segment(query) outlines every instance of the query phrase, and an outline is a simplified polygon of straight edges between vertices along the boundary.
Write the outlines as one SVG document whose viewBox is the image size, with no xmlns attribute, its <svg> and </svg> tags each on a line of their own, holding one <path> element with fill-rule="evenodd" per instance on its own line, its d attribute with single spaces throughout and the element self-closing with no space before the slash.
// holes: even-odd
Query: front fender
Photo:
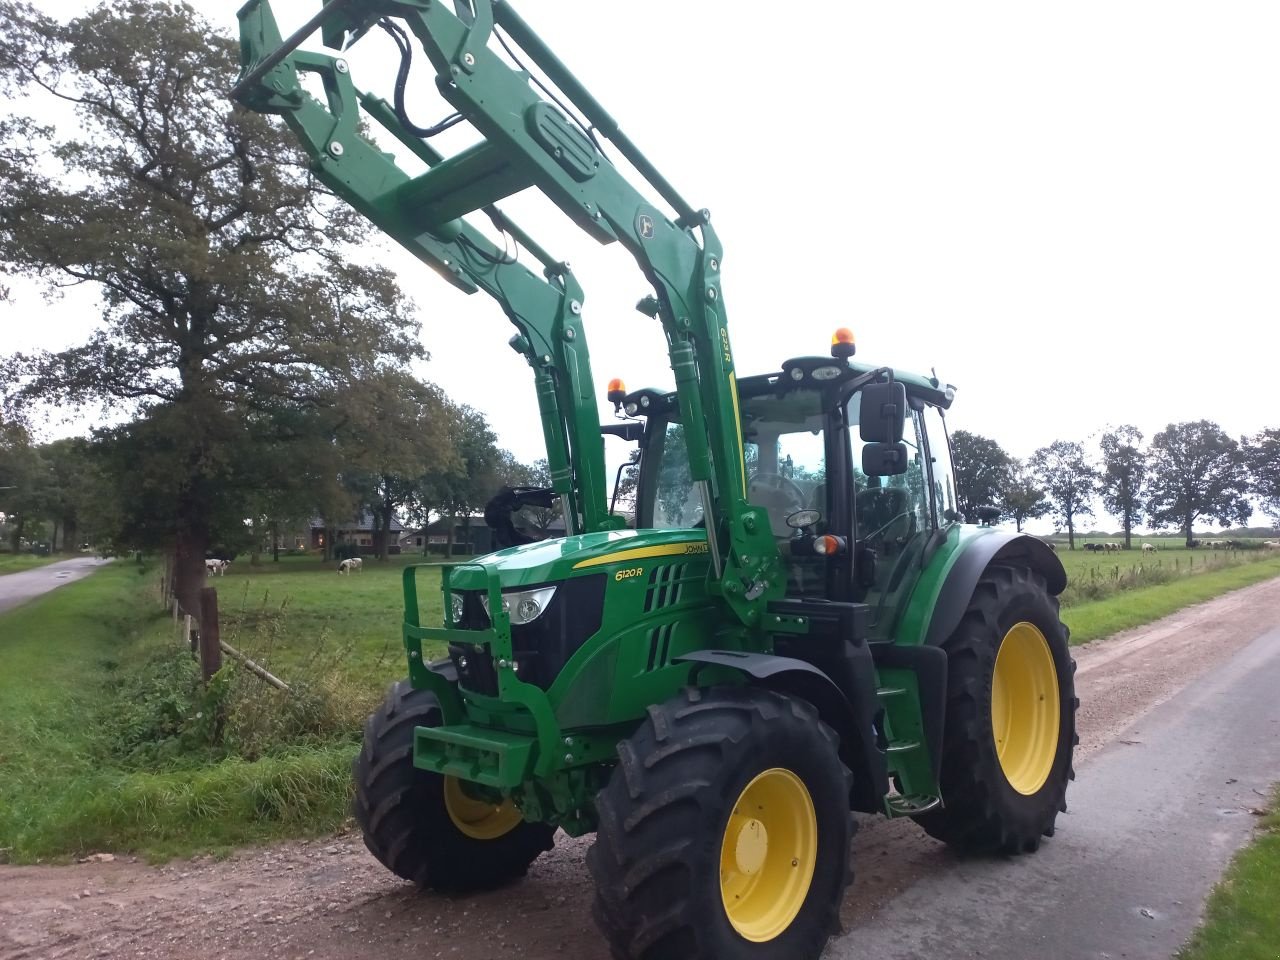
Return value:
<svg viewBox="0 0 1280 960">
<path fill-rule="evenodd" d="M 867 812 L 878 812 L 889 787 L 886 757 L 878 741 L 876 728 L 882 722 L 880 705 L 875 695 L 876 690 L 874 664 L 866 645 L 860 648 L 866 656 L 852 659 L 850 668 L 855 675 L 845 679 L 855 688 L 847 694 L 826 672 L 801 659 L 770 654 L 723 650 L 704 650 L 691 652 L 675 659 L 681 661 L 735 669 L 767 689 L 806 700 L 814 706 L 823 722 L 835 730 L 840 739 L 840 757 L 854 775 L 851 809 Z M 693 677 L 695 684 L 697 669 L 695 665 Z"/>
<path fill-rule="evenodd" d="M 1067 582 L 1065 569 L 1054 551 L 1037 538 L 1024 534 L 994 531 L 983 535 L 961 540 L 952 558 L 933 603 L 922 634 L 924 644 L 940 646 L 958 626 L 982 574 L 993 563 L 1027 567 L 1044 578 L 1050 594 L 1056 596 L 1065 589 Z"/>
</svg>

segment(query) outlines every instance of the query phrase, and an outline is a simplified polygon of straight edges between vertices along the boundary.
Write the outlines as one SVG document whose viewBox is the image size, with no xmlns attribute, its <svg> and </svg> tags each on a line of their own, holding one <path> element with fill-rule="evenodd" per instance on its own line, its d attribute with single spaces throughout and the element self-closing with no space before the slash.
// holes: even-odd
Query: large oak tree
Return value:
<svg viewBox="0 0 1280 960">
<path fill-rule="evenodd" d="M 1178 526 L 1183 532 L 1188 547 L 1192 545 L 1194 523 L 1202 518 L 1216 521 L 1222 526 L 1249 521 L 1252 510 L 1247 498 L 1249 479 L 1238 443 L 1213 422 L 1201 420 L 1172 424 L 1154 436 L 1151 445 L 1148 514 L 1152 526 Z"/>
<path fill-rule="evenodd" d="M 1264 510 L 1276 524 L 1280 526 L 1280 428 L 1268 428 L 1251 437 L 1244 438 L 1242 449 L 1249 469 L 1252 491 L 1259 500 Z"/>
<path fill-rule="evenodd" d="M 987 505 L 999 507 L 1003 505 L 1006 491 L 1012 481 L 1015 465 L 1014 460 L 995 440 L 958 428 L 950 435 L 959 512 L 971 521 L 974 521 L 976 507 Z"/>
<path fill-rule="evenodd" d="M 372 229 L 348 206 L 329 197 L 311 176 L 291 136 L 264 116 L 235 107 L 225 97 L 237 73 L 237 47 L 184 4 L 145 0 L 111 3 L 66 23 L 49 18 L 24 1 L 0 0 L 0 90 L 18 104 L 0 124 L 0 265 L 49 287 L 88 283 L 102 295 L 102 322 L 86 341 L 68 350 L 9 358 L 9 404 L 108 402 L 152 416 L 147 436 L 163 445 L 175 482 L 166 487 L 168 517 L 161 525 L 174 553 L 177 596 L 193 610 L 210 541 L 210 517 L 218 510 L 219 440 L 252 412 L 323 403 L 387 365 L 396 366 L 423 354 L 409 306 L 389 271 L 352 259 L 350 252 Z M 39 123 L 55 102 L 70 106 L 78 123 Z"/>
<path fill-rule="evenodd" d="M 1074 550 L 1074 532 L 1078 518 L 1092 514 L 1092 501 L 1096 491 L 1097 473 L 1088 461 L 1083 446 L 1077 442 L 1056 441 L 1035 451 L 1029 463 L 1030 468 L 1044 488 L 1052 507 L 1051 512 L 1056 522 L 1067 530 L 1069 549 Z"/>
<path fill-rule="evenodd" d="M 1102 435 L 1100 442 L 1102 465 L 1099 481 L 1099 489 L 1106 509 L 1121 519 L 1125 540 L 1125 549 L 1131 548 L 1131 531 L 1142 519 L 1142 505 L 1147 477 L 1147 459 L 1141 445 L 1143 434 L 1133 425 L 1123 425 Z"/>
</svg>

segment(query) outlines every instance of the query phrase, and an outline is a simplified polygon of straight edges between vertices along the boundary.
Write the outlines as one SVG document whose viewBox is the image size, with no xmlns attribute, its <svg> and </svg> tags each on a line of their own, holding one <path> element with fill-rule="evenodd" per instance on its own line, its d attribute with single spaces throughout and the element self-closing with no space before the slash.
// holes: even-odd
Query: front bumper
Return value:
<svg viewBox="0 0 1280 960">
<path fill-rule="evenodd" d="M 500 581 L 496 573 L 479 564 L 419 564 L 404 568 L 405 615 L 402 635 L 408 657 L 410 680 L 414 687 L 432 690 L 441 704 L 442 726 L 415 728 L 414 764 L 419 768 L 503 789 L 512 789 L 531 777 L 546 777 L 563 764 L 560 747 L 562 734 L 545 690 L 522 680 L 515 672 L 510 619 L 502 609 Z M 487 630 L 424 627 L 420 625 L 416 577 L 418 569 L 439 567 L 447 609 L 454 576 L 463 571 L 473 590 L 476 580 L 482 581 L 492 613 Z M 488 650 L 496 670 L 496 696 L 463 696 L 449 669 L 435 669 L 424 661 L 423 641 L 442 645 L 482 645 Z"/>
</svg>

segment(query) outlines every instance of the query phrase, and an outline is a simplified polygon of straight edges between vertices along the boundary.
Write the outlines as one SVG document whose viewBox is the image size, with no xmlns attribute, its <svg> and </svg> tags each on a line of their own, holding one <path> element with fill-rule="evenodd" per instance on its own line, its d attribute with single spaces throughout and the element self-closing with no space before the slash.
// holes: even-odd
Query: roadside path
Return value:
<svg viewBox="0 0 1280 960">
<path fill-rule="evenodd" d="M 909 822 L 864 817 L 852 851 L 857 876 L 841 910 L 845 936 L 831 942 L 830 960 L 914 960 L 918 958 L 1167 959 L 1199 917 L 1202 897 L 1232 852 L 1248 839 L 1253 819 L 1246 810 L 1269 780 L 1280 776 L 1280 578 L 1184 610 L 1165 620 L 1077 649 L 1081 744 L 1077 752 L 1079 778 L 1068 794 L 1070 810 L 1038 855 L 1012 860 L 961 861 Z M 0 867 L 0 960 L 131 957 L 159 960 L 552 960 L 607 960 L 608 953 L 590 919 L 591 884 L 582 858 L 591 840 L 559 838 L 558 847 L 535 863 L 526 882 L 462 902 L 418 893 L 380 867 L 351 835 L 240 852 L 224 862 L 205 858 L 155 867 L 122 859 L 64 867 Z"/>
<path fill-rule="evenodd" d="M 99 567 L 110 561 L 87 556 L 80 556 L 15 573 L 0 576 L 0 614 L 27 601 L 64 585 L 86 577 Z"/>
</svg>

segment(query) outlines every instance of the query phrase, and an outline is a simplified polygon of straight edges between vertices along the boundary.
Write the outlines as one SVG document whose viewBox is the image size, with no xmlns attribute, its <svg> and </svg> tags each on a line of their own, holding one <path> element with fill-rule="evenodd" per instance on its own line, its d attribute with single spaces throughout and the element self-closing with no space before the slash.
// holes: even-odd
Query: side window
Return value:
<svg viewBox="0 0 1280 960">
<path fill-rule="evenodd" d="M 927 406 L 923 413 L 931 462 L 931 470 L 933 482 L 933 498 L 939 523 L 945 523 L 960 519 L 956 502 L 954 474 L 949 444 L 942 411 L 938 407 Z"/>
<path fill-rule="evenodd" d="M 693 527 L 702 521 L 702 508 L 697 489 L 692 481 L 683 434 L 683 427 L 677 423 L 668 423 L 659 456 L 653 516 L 653 526 L 659 528 Z"/>
<path fill-rule="evenodd" d="M 914 531 L 922 531 L 932 526 L 933 522 L 928 485 L 928 469 L 924 426 L 921 411 L 912 409 L 905 427 L 903 441 L 908 449 L 908 469 L 903 475 L 889 479 L 906 489 Z"/>
</svg>

